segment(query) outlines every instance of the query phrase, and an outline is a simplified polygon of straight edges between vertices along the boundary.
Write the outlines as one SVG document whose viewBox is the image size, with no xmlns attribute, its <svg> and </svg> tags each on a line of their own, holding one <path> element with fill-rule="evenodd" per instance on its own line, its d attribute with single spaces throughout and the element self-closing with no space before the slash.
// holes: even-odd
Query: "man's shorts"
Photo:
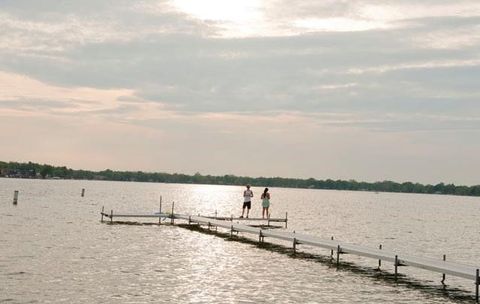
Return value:
<svg viewBox="0 0 480 304">
<path fill-rule="evenodd" d="M 251 202 L 250 201 L 248 202 L 244 202 L 243 207 L 242 209 L 247 208 L 250 210 L 251 208 Z"/>
</svg>

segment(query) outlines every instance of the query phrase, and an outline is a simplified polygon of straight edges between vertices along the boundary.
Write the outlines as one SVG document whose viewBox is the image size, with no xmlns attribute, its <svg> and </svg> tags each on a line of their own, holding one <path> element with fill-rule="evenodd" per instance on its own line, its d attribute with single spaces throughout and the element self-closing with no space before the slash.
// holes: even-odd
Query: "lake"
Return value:
<svg viewBox="0 0 480 304">
<path fill-rule="evenodd" d="M 235 216 L 241 215 L 243 186 L 227 186 L 93 181 L 47 180 L 29 180 L 0 178 L 0 303 L 297 303 L 461 303 L 471 301 L 474 291 L 474 282 L 446 275 L 447 290 L 440 288 L 441 274 L 405 267 L 398 269 L 405 276 L 397 282 L 390 278 L 394 267 L 385 262 L 382 269 L 389 273 L 375 272 L 376 260 L 344 255 L 341 259 L 349 264 L 338 268 L 328 261 L 329 251 L 300 245 L 300 251 L 311 253 L 316 257 L 301 256 L 293 257 L 289 251 L 230 240 L 210 234 L 168 225 L 112 225 L 100 222 L 100 211 L 102 206 L 115 212 L 141 213 L 158 211 L 159 197 L 162 196 L 164 209 L 175 201 L 175 213 Z M 480 198 L 454 196 L 299 189 L 270 188 L 272 217 L 284 217 L 288 211 L 288 230 L 329 238 L 333 236 L 340 240 L 372 247 L 382 244 L 383 248 L 401 253 L 441 259 L 445 253 L 448 260 L 480 266 Z M 254 197 L 251 216 L 261 216 L 261 203 L 259 198 L 263 188 L 253 187 Z M 14 190 L 20 190 L 18 206 L 12 204 Z M 85 197 L 80 196 L 82 187 L 86 190 Z"/>
</svg>

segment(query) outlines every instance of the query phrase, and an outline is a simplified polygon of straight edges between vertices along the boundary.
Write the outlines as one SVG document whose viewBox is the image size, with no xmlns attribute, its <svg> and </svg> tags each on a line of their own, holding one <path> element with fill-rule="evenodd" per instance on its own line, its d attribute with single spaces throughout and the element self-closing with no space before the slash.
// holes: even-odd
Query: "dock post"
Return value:
<svg viewBox="0 0 480 304">
<path fill-rule="evenodd" d="M 395 268 L 395 280 L 397 280 L 398 272 L 398 263 L 399 265 L 398 260 L 398 255 L 395 255 L 395 263 L 394 261 L 395 265 L 394 264 Z"/>
<path fill-rule="evenodd" d="M 162 201 L 162 196 L 160 196 L 159 203 L 159 225 L 161 225 L 161 217 Z"/>
<path fill-rule="evenodd" d="M 171 218 L 171 224 L 174 225 L 174 202 L 172 202 Z"/>
<path fill-rule="evenodd" d="M 112 208 L 110 215 L 110 223 L 113 223 L 113 210 Z"/>
<path fill-rule="evenodd" d="M 295 237 L 293 240 L 293 251 L 295 255 L 296 253 L 296 249 L 297 241 Z"/>
<path fill-rule="evenodd" d="M 233 224 L 233 214 L 231 214 L 231 218 L 230 219 Z"/>
<path fill-rule="evenodd" d="M 444 272 L 442 275 L 442 279 L 441 281 L 442 285 L 446 285 L 444 283 L 446 278 L 446 274 Z M 443 261 L 446 261 L 446 256 L 444 253 L 443 257 Z"/>
<path fill-rule="evenodd" d="M 263 241 L 263 236 L 262 231 L 260 228 L 259 235 L 259 243 L 262 243 Z"/>
<path fill-rule="evenodd" d="M 270 227 L 270 214 L 268 214 L 267 217 L 267 227 Z"/>
<path fill-rule="evenodd" d="M 215 219 L 217 219 L 217 214 L 218 216 L 217 210 L 215 210 Z"/>
<path fill-rule="evenodd" d="M 337 245 L 337 256 L 336 265 L 338 269 L 339 266 L 339 261 L 341 249 L 340 245 Z"/>
<path fill-rule="evenodd" d="M 381 266 L 381 262 L 382 262 L 380 258 L 378 261 L 378 270 L 380 270 Z M 382 244 L 379 245 L 379 250 L 382 250 Z"/>
<path fill-rule="evenodd" d="M 286 212 L 285 223 L 285 230 L 287 228 L 288 216 L 288 212 Z"/>
<path fill-rule="evenodd" d="M 84 197 L 85 193 L 85 188 L 82 188 L 81 195 L 81 197 Z"/>
<path fill-rule="evenodd" d="M 479 303 L 479 292 L 480 276 L 480 271 L 477 267 L 476 272 L 476 278 L 475 282 L 476 288 L 475 297 L 476 303 Z"/>
<path fill-rule="evenodd" d="M 102 206 L 101 217 L 101 221 L 103 224 L 104 210 L 104 206 Z"/>
<path fill-rule="evenodd" d="M 233 228 L 233 223 L 231 226 L 230 237 L 232 238 L 233 237 L 233 233 L 234 229 Z"/>
<path fill-rule="evenodd" d="M 190 225 L 191 223 L 191 216 L 189 216 L 188 224 Z"/>
<path fill-rule="evenodd" d="M 333 259 L 333 251 L 335 250 L 331 249 L 330 254 L 332 261 Z M 334 239 L 334 238 L 332 235 L 331 238 L 332 242 Z"/>
<path fill-rule="evenodd" d="M 14 191 L 13 204 L 13 205 L 17 205 L 18 201 L 18 196 L 19 192 L 20 191 L 16 190 Z"/>
</svg>

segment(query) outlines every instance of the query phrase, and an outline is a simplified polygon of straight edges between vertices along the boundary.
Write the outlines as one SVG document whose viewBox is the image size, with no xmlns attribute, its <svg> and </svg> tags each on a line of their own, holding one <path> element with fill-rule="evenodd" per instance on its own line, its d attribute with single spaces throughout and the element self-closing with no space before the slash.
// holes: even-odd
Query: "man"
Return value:
<svg viewBox="0 0 480 304">
<path fill-rule="evenodd" d="M 247 188 L 244 192 L 243 197 L 244 195 L 244 201 L 242 211 L 242 215 L 239 217 L 242 218 L 244 217 L 245 208 L 247 208 L 246 218 L 248 218 L 249 212 L 251 208 L 251 199 L 253 196 L 253 192 L 254 191 L 250 190 L 250 185 L 247 184 L 246 187 Z"/>
</svg>

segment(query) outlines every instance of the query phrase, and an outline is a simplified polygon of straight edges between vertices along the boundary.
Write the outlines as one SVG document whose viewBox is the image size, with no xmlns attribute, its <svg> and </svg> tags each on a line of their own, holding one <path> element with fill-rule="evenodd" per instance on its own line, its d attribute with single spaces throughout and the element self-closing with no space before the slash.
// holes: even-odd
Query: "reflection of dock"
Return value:
<svg viewBox="0 0 480 304">
<path fill-rule="evenodd" d="M 114 214 L 112 210 L 109 214 L 104 212 L 102 207 L 102 222 L 104 216 L 109 218 L 112 223 L 114 218 L 158 218 L 161 225 L 161 219 L 170 219 L 172 225 L 176 219 L 186 221 L 190 224 L 205 225 L 209 227 L 222 228 L 229 230 L 231 236 L 235 233 L 241 232 L 256 236 L 259 242 L 263 243 L 266 238 L 270 238 L 290 242 L 295 253 L 298 246 L 302 244 L 326 249 L 330 250 L 330 254 L 333 259 L 333 253 L 336 252 L 336 265 L 339 266 L 341 254 L 349 254 L 378 260 L 378 269 L 383 261 L 393 262 L 395 279 L 397 279 L 398 271 L 398 266 L 409 266 L 443 274 L 441 283 L 444 284 L 446 274 L 474 281 L 475 287 L 475 299 L 478 304 L 479 300 L 480 271 L 478 267 L 447 261 L 445 259 L 441 260 L 398 254 L 394 252 L 375 248 L 371 248 L 339 241 L 332 239 L 324 239 L 319 237 L 298 233 L 268 229 L 269 222 L 284 222 L 286 227 L 288 221 L 287 216 L 284 218 L 273 218 L 269 219 L 255 218 L 215 217 L 187 215 L 160 212 L 152 214 Z M 241 221 L 263 221 L 268 223 L 267 227 L 256 227 L 242 223 L 238 223 Z"/>
</svg>

